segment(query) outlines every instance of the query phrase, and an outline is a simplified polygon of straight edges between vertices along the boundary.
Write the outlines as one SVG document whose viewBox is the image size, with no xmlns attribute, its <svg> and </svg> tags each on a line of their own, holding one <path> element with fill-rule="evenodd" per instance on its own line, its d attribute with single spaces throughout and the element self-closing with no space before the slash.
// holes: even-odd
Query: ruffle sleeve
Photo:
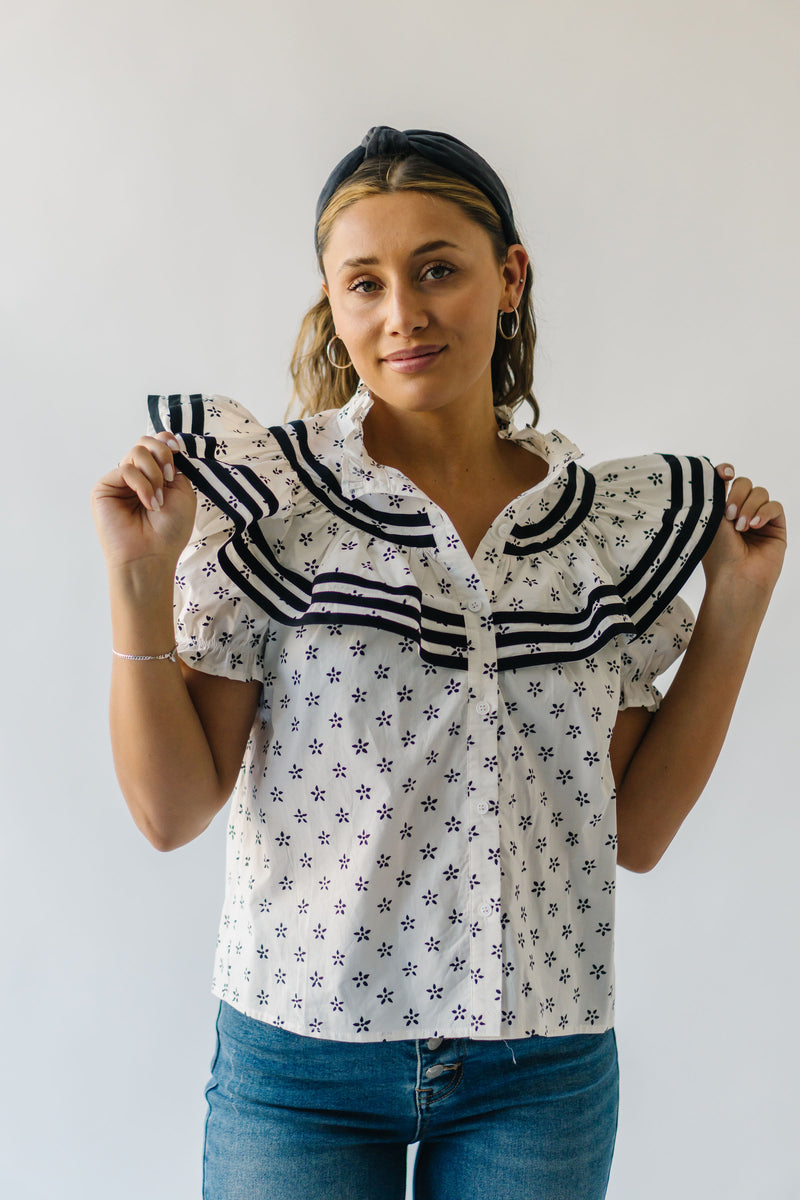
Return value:
<svg viewBox="0 0 800 1200">
<path fill-rule="evenodd" d="M 175 462 L 199 492 L 194 531 L 177 564 L 175 590 L 175 623 L 179 654 L 188 665 L 212 674 L 249 681 L 263 678 L 263 650 L 269 623 L 254 576 L 252 541 L 258 537 L 258 521 L 265 516 L 287 516 L 293 509 L 302 488 L 272 435 L 245 409 L 227 397 L 194 395 L 148 396 L 150 432 L 171 431 L 181 448 Z"/>
<path fill-rule="evenodd" d="M 592 552 L 606 578 L 622 600 L 626 616 L 638 639 L 654 624 L 679 593 L 711 544 L 724 510 L 725 486 L 708 458 L 655 454 L 601 464 L 592 469 L 593 495 L 583 527 Z"/>
<path fill-rule="evenodd" d="M 179 464 L 181 469 L 209 500 L 245 520 L 257 520 L 264 516 L 285 516 L 295 509 L 302 488 L 295 472 L 288 462 L 272 431 L 261 425 L 242 405 L 224 396 L 190 395 L 148 396 L 148 413 L 151 432 L 171 431 L 182 448 Z"/>
<path fill-rule="evenodd" d="M 708 460 L 703 458 L 655 454 L 605 463 L 588 470 L 572 461 L 540 498 L 538 513 L 534 507 L 512 529 L 504 547 L 507 555 L 529 560 L 536 565 L 536 592 L 521 591 L 505 611 L 495 613 L 499 668 L 505 669 L 588 658 L 612 640 L 621 646 L 645 646 L 644 636 L 673 602 L 710 545 L 724 509 L 725 486 Z"/>
<path fill-rule="evenodd" d="M 595 489 L 586 529 L 594 550 L 620 595 L 634 635 L 621 651 L 620 709 L 640 706 L 652 711 L 658 709 L 662 696 L 653 682 L 684 652 L 693 630 L 693 614 L 678 594 L 710 545 L 723 513 L 726 488 L 707 458 L 651 454 L 637 459 L 608 462 L 592 469 Z"/>
</svg>

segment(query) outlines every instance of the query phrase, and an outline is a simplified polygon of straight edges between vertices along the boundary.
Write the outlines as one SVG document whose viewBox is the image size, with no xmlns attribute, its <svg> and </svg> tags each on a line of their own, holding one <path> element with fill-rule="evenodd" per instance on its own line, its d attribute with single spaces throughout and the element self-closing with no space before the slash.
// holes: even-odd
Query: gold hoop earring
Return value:
<svg viewBox="0 0 800 1200">
<path fill-rule="evenodd" d="M 515 307 L 513 310 L 514 319 L 514 327 L 512 333 L 506 333 L 502 324 L 502 319 L 504 315 L 508 315 L 501 311 L 498 313 L 498 329 L 500 334 L 503 339 L 509 341 L 514 340 L 519 332 L 521 322 L 518 311 Z"/>
<path fill-rule="evenodd" d="M 342 370 L 348 370 L 352 365 L 352 361 L 350 361 L 346 364 L 339 364 L 331 354 L 331 348 L 335 340 L 342 340 L 338 334 L 334 334 L 327 344 L 326 349 L 326 355 L 328 360 L 335 369 Z"/>
</svg>

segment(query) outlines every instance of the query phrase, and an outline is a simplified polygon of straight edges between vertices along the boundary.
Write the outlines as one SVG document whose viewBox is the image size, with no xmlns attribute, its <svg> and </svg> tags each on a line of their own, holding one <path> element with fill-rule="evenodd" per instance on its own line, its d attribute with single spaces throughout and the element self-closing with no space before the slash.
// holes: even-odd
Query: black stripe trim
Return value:
<svg viewBox="0 0 800 1200">
<path fill-rule="evenodd" d="M 589 658 L 614 638 L 621 636 L 630 641 L 632 631 L 630 622 L 626 620 L 621 622 L 616 622 L 603 631 L 590 645 L 569 650 L 562 647 L 554 649 L 532 651 L 516 655 L 498 656 L 498 671 L 512 670 L 532 666 L 539 666 L 559 662 L 571 662 Z"/>
<path fill-rule="evenodd" d="M 687 506 L 684 496 L 685 483 L 684 474 L 680 461 L 672 455 L 662 455 L 670 471 L 670 503 L 664 514 L 658 533 L 652 540 L 649 548 L 630 571 L 620 581 L 620 593 L 629 597 L 629 602 L 634 609 L 639 601 L 636 595 L 630 595 L 638 585 L 646 581 L 648 591 L 655 580 L 651 572 L 665 550 L 670 551 L 662 560 L 657 572 L 659 576 L 669 569 L 670 562 L 679 556 L 682 547 L 693 532 L 699 516 L 694 510 L 699 506 L 701 510 L 705 494 L 692 495 L 691 503 Z M 673 533 L 677 518 L 684 510 L 687 514 L 673 540 Z M 689 476 L 693 483 L 693 474 Z"/>
<path fill-rule="evenodd" d="M 148 409 L 150 418 L 156 432 L 169 431 L 182 434 L 186 432 L 201 434 L 204 428 L 205 414 L 204 397 L 202 393 L 195 393 L 187 396 L 183 394 L 171 394 L 166 396 L 169 415 L 169 424 L 165 425 L 161 419 L 160 402 L 164 397 L 160 395 L 148 395 Z M 184 430 L 185 400 L 189 401 L 191 420 L 190 430 Z"/>
<path fill-rule="evenodd" d="M 419 526 L 428 529 L 430 525 L 427 514 L 423 512 L 409 513 L 405 515 L 393 513 L 384 513 L 375 509 L 363 501 L 352 499 L 344 500 L 341 483 L 327 465 L 316 457 L 311 450 L 308 441 L 308 427 L 304 421 L 300 420 L 289 423 L 297 435 L 298 449 L 308 467 L 316 473 L 327 490 L 350 507 L 354 507 L 365 515 L 379 520 L 381 525 L 386 524 L 409 527 Z M 281 431 L 281 427 L 277 427 L 276 434 Z"/>
<path fill-rule="evenodd" d="M 241 493 L 242 502 L 250 511 L 254 511 L 252 498 L 235 486 L 229 470 L 218 465 L 205 463 L 201 466 L 181 455 L 175 456 L 188 479 L 233 523 L 234 531 L 227 542 L 220 549 L 217 557 L 225 573 L 251 598 L 262 604 L 275 617 L 281 616 L 282 612 L 266 594 L 252 584 L 246 573 L 233 560 L 230 550 L 234 550 L 240 561 L 273 596 L 280 597 L 290 608 L 299 613 L 305 611 L 311 595 L 311 584 L 302 575 L 288 570 L 279 563 L 256 522 L 249 523 L 241 511 L 233 507 L 227 498 L 213 486 L 214 474 L 221 473 L 226 488 L 235 494 Z M 265 568 L 262 558 L 267 560 L 277 574 L 270 574 Z M 257 557 L 254 551 L 258 551 L 263 558 Z"/>
<path fill-rule="evenodd" d="M 496 626 L 517 624 L 525 628 L 512 632 L 496 634 L 497 644 L 516 644 L 530 638 L 533 630 L 543 632 L 543 640 L 563 641 L 576 639 L 576 635 L 585 630 L 590 633 L 608 613 L 630 617 L 627 606 L 614 585 L 601 585 L 590 592 L 585 608 L 571 612 L 514 612 L 498 611 L 493 614 L 493 621 Z M 552 629 L 547 626 L 573 626 L 562 630 Z"/>
<path fill-rule="evenodd" d="M 420 619 L 419 611 L 412 606 L 397 603 L 385 602 L 379 608 L 374 605 L 366 607 L 362 599 L 331 590 L 317 593 L 303 620 L 313 621 L 318 618 L 327 620 L 331 616 L 346 618 L 357 623 L 360 614 L 365 623 L 375 622 L 380 628 L 402 630 L 408 635 L 421 636 L 423 641 L 448 646 L 462 650 L 466 649 L 466 638 L 434 626 L 430 623 Z M 318 606 L 328 603 L 336 605 L 331 612 L 319 610 Z M 391 613 L 407 619 L 408 625 L 392 619 Z"/>
<path fill-rule="evenodd" d="M 564 477 L 566 482 L 558 501 L 540 520 L 514 525 L 514 532 L 521 539 L 525 537 L 535 538 L 545 533 L 564 518 L 575 499 L 578 489 L 578 470 L 576 464 L 572 461 L 564 471 Z"/>
<path fill-rule="evenodd" d="M 427 638 L 422 635 L 418 623 L 412 630 L 393 622 L 366 615 L 337 612 L 333 613 L 309 614 L 294 624 L 341 625 L 375 628 L 385 632 L 396 632 L 403 640 L 410 640 L 418 646 L 418 652 L 423 661 L 450 669 L 468 670 L 468 662 L 466 653 L 462 655 L 454 653 L 437 653 L 427 647 Z M 462 648 L 466 651 L 466 638 Z"/>
<path fill-rule="evenodd" d="M 160 400 L 160 395 L 148 395 L 147 401 L 149 417 L 156 433 L 164 430 L 164 426 L 161 418 L 159 402 Z"/>
<path fill-rule="evenodd" d="M 181 395 L 168 396 L 170 429 L 183 435 L 187 449 L 198 461 L 176 456 L 187 478 L 231 521 L 234 531 L 217 556 L 225 575 L 268 614 L 283 624 L 338 624 L 376 628 L 416 642 L 422 660 L 452 669 L 467 669 L 464 618 L 422 604 L 421 593 L 414 585 L 393 587 L 345 572 L 323 573 L 311 581 L 280 563 L 258 524 L 259 518 L 276 514 L 279 500 L 253 468 L 243 465 L 229 467 L 216 461 L 217 439 L 207 437 L 202 448 L 194 440 L 202 435 L 205 413 L 202 394 L 189 396 L 190 433 L 184 433 L 186 406 Z M 617 635 L 628 639 L 645 631 L 675 597 L 711 543 L 724 510 L 725 486 L 707 459 L 661 455 L 670 470 L 670 503 L 658 532 L 646 552 L 616 588 L 605 584 L 592 590 L 583 609 L 569 613 L 494 612 L 494 627 L 517 626 L 512 631 L 496 632 L 499 670 L 588 658 Z M 387 529 L 385 525 L 430 527 L 426 514 L 403 515 L 379 512 L 361 501 L 344 501 L 336 478 L 309 451 L 307 425 L 303 422 L 292 422 L 302 455 L 318 475 L 319 483 L 302 463 L 285 428 L 276 426 L 269 431 L 300 480 L 331 512 L 380 540 L 426 546 L 435 546 L 434 534 L 415 535 Z M 570 463 L 570 484 L 553 510 L 540 522 L 515 527 L 514 535 L 548 530 L 564 519 L 555 536 L 534 546 L 542 550 L 560 541 L 584 520 L 595 498 L 595 476 Z M 165 428 L 159 411 L 161 396 L 148 396 L 149 415 L 156 432 Z M 507 544 L 506 553 L 529 555 L 533 547 Z M 504 654 L 504 650 L 528 643 L 524 652 Z M 319 612 L 320 604 L 336 605 L 332 612 Z M 706 508 L 709 483 L 713 483 L 711 507 Z M 447 649 L 438 654 L 435 644 Z"/>
<path fill-rule="evenodd" d="M 207 472 L 212 475 L 238 499 L 245 503 L 255 520 L 261 517 L 274 515 L 279 507 L 279 502 L 275 494 L 259 473 L 253 468 L 244 463 L 233 466 L 217 461 L 216 456 L 218 441 L 215 437 L 203 437 L 201 443 L 194 434 L 184 434 L 183 438 L 188 456 L 203 464 Z M 238 479 L 246 482 L 262 503 L 254 504 L 238 483 Z"/>
<path fill-rule="evenodd" d="M 461 615 L 444 611 L 423 603 L 421 590 L 414 584 L 396 586 L 382 583 L 362 576 L 340 571 L 318 573 L 315 579 L 314 594 L 316 600 L 317 588 L 325 584 L 338 585 L 350 584 L 355 590 L 358 598 L 368 603 L 365 593 L 377 594 L 379 598 L 377 604 L 383 603 L 383 597 L 406 596 L 417 601 L 415 608 L 422 616 L 439 624 L 455 626 L 464 629 L 464 619 Z M 353 595 L 342 590 L 343 595 Z"/>
<path fill-rule="evenodd" d="M 567 469 L 574 475 L 575 485 L 569 490 L 569 504 L 573 503 L 577 497 L 577 505 L 571 514 L 564 516 L 565 509 L 561 507 L 563 496 L 554 507 L 553 512 L 560 509 L 560 514 L 563 518 L 562 523 L 556 527 L 552 536 L 541 541 L 539 536 L 543 527 L 552 528 L 555 523 L 549 520 L 526 526 L 515 526 L 511 533 L 517 542 L 506 541 L 504 552 L 510 556 L 521 557 L 536 553 L 541 553 L 560 543 L 582 523 L 590 511 L 593 503 L 596 487 L 595 479 L 591 474 L 571 463 Z M 530 530 L 536 534 L 521 545 L 524 532 Z M 582 478 L 582 488 L 578 492 L 577 483 Z"/>
<path fill-rule="evenodd" d="M 625 600 L 638 632 L 642 632 L 652 624 L 685 584 L 713 539 L 724 509 L 725 489 L 723 482 L 707 459 L 694 457 L 682 459 L 664 454 L 664 459 L 671 471 L 671 501 L 659 533 L 648 550 L 631 571 L 620 581 L 619 590 Z M 687 507 L 685 498 L 686 478 L 684 463 L 689 469 L 690 502 Z M 709 483 L 712 491 L 710 508 L 708 504 Z M 681 527 L 672 535 L 679 517 Z M 685 560 L 681 565 L 680 559 L 688 547 Z"/>
<path fill-rule="evenodd" d="M 307 428 L 303 421 L 290 422 L 302 449 L 305 445 L 308 460 L 320 481 L 301 463 L 285 427 L 273 427 L 270 431 L 280 446 L 288 462 L 307 489 L 314 496 L 328 509 L 350 525 L 372 534 L 381 540 L 399 544 L 434 548 L 436 542 L 426 513 L 417 513 L 403 515 L 379 511 L 360 500 L 344 500 L 340 486 L 331 472 L 316 459 L 307 448 Z M 425 535 L 409 532 L 395 532 L 386 525 L 400 527 L 407 531 L 409 527 L 424 526 L 428 531 Z M 330 486 L 324 486 L 321 480 L 324 475 L 329 481 Z"/>
<path fill-rule="evenodd" d="M 190 395 L 192 420 L 191 427 L 191 433 L 195 435 L 202 434 L 205 426 L 205 408 L 202 395 Z"/>
</svg>

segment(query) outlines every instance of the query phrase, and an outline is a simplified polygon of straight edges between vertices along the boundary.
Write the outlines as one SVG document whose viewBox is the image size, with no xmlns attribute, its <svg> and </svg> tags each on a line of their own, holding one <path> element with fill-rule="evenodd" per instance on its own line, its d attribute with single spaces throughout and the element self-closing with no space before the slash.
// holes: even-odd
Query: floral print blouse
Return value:
<svg viewBox="0 0 800 1200">
<path fill-rule="evenodd" d="M 506 412 L 498 432 L 547 460 L 547 477 L 505 506 L 471 558 L 446 514 L 399 471 L 372 461 L 362 442 L 362 423 L 373 401 L 363 386 L 343 408 L 267 429 L 230 398 L 193 395 L 151 396 L 151 428 L 172 430 L 182 448 L 178 462 L 200 495 L 195 529 L 176 571 L 176 624 L 180 655 L 195 669 L 262 684 L 261 698 L 232 802 L 228 832 L 226 886 L 213 981 L 215 994 L 251 1017 L 311 1036 L 348 1041 L 435 1037 L 509 1038 L 605 1031 L 613 1023 L 616 820 L 609 743 L 619 708 L 659 705 L 653 681 L 684 649 L 692 629 L 692 616 L 677 594 L 709 544 L 721 515 L 725 490 L 707 459 L 654 454 L 582 469 L 577 448 L 559 433 L 513 428 Z"/>
</svg>

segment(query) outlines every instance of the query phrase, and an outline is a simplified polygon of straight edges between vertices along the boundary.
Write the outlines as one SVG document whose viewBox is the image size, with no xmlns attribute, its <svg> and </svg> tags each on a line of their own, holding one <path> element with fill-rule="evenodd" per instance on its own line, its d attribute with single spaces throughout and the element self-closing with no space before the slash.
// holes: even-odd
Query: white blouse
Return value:
<svg viewBox="0 0 800 1200">
<path fill-rule="evenodd" d="M 267 430 L 229 398 L 193 396 L 149 397 L 152 428 L 172 430 L 182 447 L 180 466 L 200 494 L 196 527 L 176 571 L 176 623 L 180 654 L 193 668 L 264 685 L 233 800 L 228 831 L 227 884 L 213 979 L 213 992 L 247 1015 L 303 1034 L 347 1041 L 437 1037 L 508 1038 L 604 1031 L 613 1022 L 616 820 L 609 743 L 619 708 L 658 705 L 653 679 L 683 651 L 691 631 L 691 613 L 676 595 L 712 539 L 724 503 L 724 488 L 708 460 L 657 454 L 581 469 L 578 449 L 560 434 L 502 427 L 498 433 L 543 457 L 550 466 L 546 478 L 505 506 L 471 558 L 446 514 L 399 471 L 372 461 L 362 443 L 362 422 L 373 401 L 363 386 L 344 407 Z"/>
</svg>

